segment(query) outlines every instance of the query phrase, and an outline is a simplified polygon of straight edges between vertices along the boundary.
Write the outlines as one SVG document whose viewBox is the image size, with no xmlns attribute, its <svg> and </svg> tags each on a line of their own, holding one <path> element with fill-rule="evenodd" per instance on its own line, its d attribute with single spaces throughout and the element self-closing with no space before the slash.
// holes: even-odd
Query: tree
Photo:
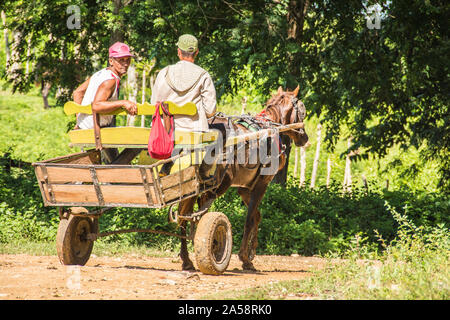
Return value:
<svg viewBox="0 0 450 320">
<path fill-rule="evenodd" d="M 441 163 L 442 187 L 449 186 L 450 170 L 449 143 L 450 137 L 449 110 L 449 75 L 447 54 L 450 46 L 448 38 L 448 18 L 450 7 L 446 1 L 417 1 L 385 1 L 382 6 L 380 29 L 369 29 L 366 22 L 364 1 L 335 2 L 331 1 L 315 1 L 307 22 L 310 27 L 305 31 L 304 52 L 311 57 L 306 57 L 303 64 L 313 76 L 303 75 L 307 88 L 313 88 L 307 95 L 305 102 L 312 112 L 322 117 L 327 129 L 326 139 L 331 147 L 339 136 L 340 124 L 346 124 L 350 129 L 353 140 L 352 151 L 361 148 L 366 152 L 359 155 L 363 157 L 372 154 L 383 157 L 394 144 L 399 144 L 406 149 L 411 145 L 417 147 L 425 143 L 427 147 L 423 153 L 424 159 L 439 159 Z"/>
<path fill-rule="evenodd" d="M 445 0 L 401 0 L 380 2 L 380 29 L 369 27 L 367 9 L 376 2 L 369 0 L 332 1 L 328 0 L 272 0 L 200 1 L 196 0 L 144 1 L 121 0 L 107 1 L 84 0 L 34 1 L 17 1 L 5 0 L 0 5 L 8 18 L 7 28 L 18 35 L 17 44 L 19 54 L 12 63 L 22 66 L 28 58 L 34 61 L 34 66 L 28 75 L 21 67 L 6 75 L 15 90 L 25 91 L 36 81 L 53 84 L 63 89 L 62 100 L 87 76 L 107 62 L 107 49 L 111 42 L 120 39 L 128 43 L 136 54 L 138 61 L 156 59 L 155 72 L 170 63 L 176 62 L 176 41 L 182 33 L 194 33 L 200 41 L 200 54 L 197 61 L 213 75 L 219 99 L 224 92 L 237 92 L 240 88 L 233 87 L 233 79 L 242 69 L 250 67 L 253 73 L 248 82 L 258 83 L 261 96 L 268 98 L 272 90 L 280 86 L 292 89 L 300 84 L 300 97 L 306 105 L 309 115 L 318 115 L 327 133 L 324 140 L 331 152 L 339 136 L 342 123 L 347 126 L 353 139 L 352 149 L 363 150 L 356 158 L 372 155 L 383 157 L 395 143 L 403 147 L 427 145 L 423 152 L 424 159 L 438 159 L 441 165 L 442 187 L 450 190 L 449 117 L 448 22 L 450 7 Z M 81 29 L 68 29 L 66 9 L 69 5 L 79 6 L 81 15 Z M 26 53 L 30 44 L 33 49 L 29 58 Z"/>
<path fill-rule="evenodd" d="M 88 75 L 94 70 L 94 65 L 99 63 L 96 58 L 101 60 L 109 39 L 107 25 L 98 12 L 104 10 L 104 6 L 94 1 L 57 1 L 44 0 L 40 1 L 6 1 L 0 5 L 7 15 L 11 17 L 7 27 L 19 35 L 15 45 L 19 53 L 15 58 L 11 57 L 10 65 L 15 63 L 21 67 L 8 71 L 5 78 L 13 84 L 13 91 L 27 91 L 35 83 L 42 83 L 43 88 L 49 84 L 59 88 L 62 93 L 61 98 L 64 102 L 69 98 L 72 90 Z M 68 22 L 69 16 L 66 9 L 72 5 L 77 5 L 80 9 L 82 17 L 81 23 L 82 29 L 70 29 Z M 34 60 L 34 68 L 27 74 L 24 65 L 28 59 Z M 28 51 L 30 45 L 34 50 Z M 32 34 L 31 38 L 26 37 Z"/>
</svg>

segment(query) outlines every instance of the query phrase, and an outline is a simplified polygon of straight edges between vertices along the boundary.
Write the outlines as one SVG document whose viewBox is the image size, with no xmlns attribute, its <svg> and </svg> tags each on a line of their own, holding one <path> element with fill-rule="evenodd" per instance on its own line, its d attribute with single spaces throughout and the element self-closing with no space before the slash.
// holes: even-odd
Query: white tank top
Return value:
<svg viewBox="0 0 450 320">
<path fill-rule="evenodd" d="M 113 95 L 107 101 L 113 101 L 118 99 L 118 94 L 120 81 L 120 77 L 107 68 L 105 68 L 93 74 L 89 81 L 89 84 L 82 101 L 81 105 L 88 105 L 92 103 L 99 87 L 103 82 L 108 80 L 115 79 L 116 83 L 115 89 Z M 81 113 L 78 115 L 77 122 L 78 126 L 82 129 L 91 129 L 94 127 L 93 118 L 93 114 L 87 114 Z M 110 115 L 100 115 L 100 127 L 110 126 L 114 116 Z"/>
</svg>

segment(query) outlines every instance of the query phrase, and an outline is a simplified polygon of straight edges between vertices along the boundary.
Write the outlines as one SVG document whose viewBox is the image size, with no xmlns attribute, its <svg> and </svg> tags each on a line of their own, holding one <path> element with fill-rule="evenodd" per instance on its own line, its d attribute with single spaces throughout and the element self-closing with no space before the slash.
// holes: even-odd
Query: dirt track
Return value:
<svg viewBox="0 0 450 320">
<path fill-rule="evenodd" d="M 186 299 L 200 299 L 208 295 L 222 292 L 252 288 L 279 281 L 286 280 L 302 279 L 311 275 L 309 271 L 318 269 L 325 265 L 325 260 L 316 257 L 284 256 L 257 256 L 253 262 L 258 272 L 251 272 L 243 271 L 237 256 L 233 255 L 227 271 L 222 276 L 213 276 L 205 275 L 198 271 L 194 272 L 181 271 L 180 258 L 166 257 L 162 258 L 129 256 L 113 257 L 99 257 L 92 255 L 86 266 L 62 266 L 56 256 L 34 256 L 19 254 L 21 255 L 0 255 L 0 299 L 20 300 L 25 299 L 51 300 L 58 299 L 153 299 L 161 300 Z M 302 295 L 296 296 L 292 295 L 283 298 L 294 299 L 305 299 Z"/>
</svg>

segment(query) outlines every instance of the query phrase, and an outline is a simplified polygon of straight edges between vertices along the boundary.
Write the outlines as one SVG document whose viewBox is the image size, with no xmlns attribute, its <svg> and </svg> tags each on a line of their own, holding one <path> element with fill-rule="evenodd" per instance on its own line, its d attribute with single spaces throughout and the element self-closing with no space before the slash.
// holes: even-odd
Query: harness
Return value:
<svg viewBox="0 0 450 320">
<path fill-rule="evenodd" d="M 283 125 L 282 123 L 271 121 L 267 116 L 267 109 L 271 107 L 269 105 L 260 112 L 254 116 L 249 115 L 251 114 L 246 114 L 238 116 L 232 116 L 226 115 L 221 112 L 217 112 L 212 118 L 211 124 L 216 117 L 227 119 L 228 126 L 231 135 L 236 135 L 236 132 L 234 128 L 234 124 L 238 124 L 253 132 L 268 128 L 278 127 Z M 293 110 L 295 113 L 294 118 L 294 122 L 301 122 L 301 112 L 298 105 L 298 97 L 292 97 L 290 102 L 293 106 Z M 285 151 L 285 145 L 282 146 L 281 137 L 278 133 L 277 143 L 280 154 Z M 301 133 L 302 132 L 298 131 L 303 129 L 291 130 Z"/>
<path fill-rule="evenodd" d="M 246 114 L 238 116 L 232 116 L 226 115 L 222 112 L 218 112 L 210 118 L 212 124 L 216 118 L 221 118 L 227 120 L 228 128 L 232 136 L 236 135 L 235 125 L 240 125 L 252 132 L 256 132 L 260 130 L 280 126 L 282 125 L 282 123 L 274 122 L 267 118 L 266 113 L 267 107 L 255 116 L 251 116 L 250 114 Z M 298 99 L 295 97 L 291 99 L 291 100 L 295 113 L 295 121 L 300 119 L 299 115 L 300 111 L 299 111 L 297 103 Z M 281 141 L 281 136 L 277 133 L 278 139 L 275 140 L 277 144 L 278 148 L 280 154 L 285 151 L 285 147 Z"/>
</svg>

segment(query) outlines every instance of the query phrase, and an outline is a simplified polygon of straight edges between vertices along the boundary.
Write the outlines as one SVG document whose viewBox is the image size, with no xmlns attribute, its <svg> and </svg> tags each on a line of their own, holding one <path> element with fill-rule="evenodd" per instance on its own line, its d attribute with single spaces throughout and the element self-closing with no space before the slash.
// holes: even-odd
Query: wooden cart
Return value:
<svg viewBox="0 0 450 320">
<path fill-rule="evenodd" d="M 194 159 L 195 152 L 188 155 L 181 155 L 149 165 L 106 165 L 100 163 L 100 152 L 94 149 L 86 152 L 77 153 L 33 164 L 45 205 L 59 207 L 60 221 L 56 238 L 57 252 L 61 263 L 67 265 L 83 265 L 88 261 L 93 247 L 93 243 L 97 238 L 125 232 L 145 232 L 158 233 L 193 240 L 199 269 L 206 273 L 219 274 L 225 271 L 230 259 L 232 243 L 231 226 L 226 216 L 218 212 L 207 212 L 208 208 L 179 217 L 173 207 L 181 201 L 201 194 L 216 187 L 218 182 L 216 173 L 207 179 L 202 179 L 199 173 L 199 164 L 195 164 Z M 190 222 L 190 232 L 186 237 L 176 233 L 145 229 L 131 229 L 100 232 L 98 220 L 109 209 L 114 207 L 162 208 L 171 207 L 168 213 L 170 221 L 179 224 L 184 221 Z M 175 161 L 174 167 L 178 167 L 175 173 L 162 177 L 158 176 L 160 168 L 166 161 Z"/>
<path fill-rule="evenodd" d="M 212 131 L 203 133 L 195 132 L 175 131 L 175 142 L 177 147 L 182 146 L 185 152 L 166 160 L 158 161 L 150 158 L 146 152 L 150 129 L 141 127 L 102 128 L 97 134 L 93 129 L 73 130 L 69 133 L 72 145 L 84 148 L 97 147 L 99 142 L 104 148 L 138 148 L 142 150 L 137 164 L 119 165 L 103 164 L 101 158 L 101 151 L 95 149 L 34 163 L 35 171 L 45 206 L 58 206 L 60 220 L 56 240 L 58 256 L 63 265 L 84 265 L 88 260 L 92 251 L 94 241 L 100 237 L 129 232 L 146 232 L 163 234 L 194 241 L 194 249 L 198 268 L 205 274 L 220 274 L 225 271 L 231 258 L 232 240 L 231 226 L 227 217 L 221 212 L 208 212 L 209 207 L 179 217 L 173 207 L 182 201 L 216 188 L 220 183 L 222 178 L 217 173 L 216 166 L 212 165 L 207 179 L 201 177 L 199 171 L 208 148 L 223 141 L 218 141 L 219 131 Z M 131 229 L 100 232 L 98 220 L 109 209 L 115 207 L 160 208 L 169 207 L 168 214 L 169 221 L 180 224 L 189 224 L 190 231 L 187 235 L 147 229 Z M 304 124 L 292 124 L 273 129 L 267 129 L 247 134 L 228 137 L 224 147 L 227 147 L 284 131 L 301 128 Z M 189 104 L 183 108 L 175 105 L 170 105 L 172 113 L 192 115 L 197 110 Z M 66 114 L 72 114 L 77 112 L 90 113 L 90 108 L 69 103 L 65 107 Z M 152 115 L 155 107 L 145 104 L 138 106 L 138 115 Z M 175 162 L 168 176 L 161 177 L 159 173 L 162 165 L 169 161 Z M 217 161 L 225 154 L 216 154 Z M 114 112 L 116 115 L 125 113 Z"/>
<path fill-rule="evenodd" d="M 197 196 L 216 187 L 219 182 L 214 165 L 208 178 L 201 177 L 199 170 L 207 146 L 216 142 L 218 132 L 201 133 L 177 131 L 175 135 L 178 148 L 183 143 L 184 152 L 170 159 L 158 161 L 150 158 L 146 150 L 150 129 L 134 127 L 101 128 L 102 147 L 122 147 L 143 149 L 137 164 L 115 165 L 102 163 L 101 151 L 94 149 L 35 163 L 33 164 L 45 206 L 58 206 L 60 221 L 56 238 L 57 252 L 61 263 L 67 265 L 84 265 L 89 259 L 96 239 L 118 233 L 135 232 L 146 232 L 163 234 L 194 241 L 194 246 L 198 268 L 203 272 L 209 274 L 220 274 L 226 270 L 231 257 L 232 241 L 231 226 L 228 218 L 221 212 L 208 212 L 208 208 L 179 217 L 173 207 L 181 201 Z M 100 217 L 110 209 L 116 207 L 155 208 L 169 207 L 169 221 L 180 224 L 184 223 L 189 226 L 187 235 L 148 229 L 131 229 L 100 232 L 98 222 Z M 69 134 L 71 144 L 85 148 L 96 146 L 93 129 L 89 130 L 72 130 Z M 159 173 L 162 165 L 169 161 L 175 162 L 169 175 L 161 177 Z M 65 110 L 67 114 L 79 112 L 71 102 Z M 145 111 L 141 106 L 141 114 L 151 114 L 154 109 Z"/>
</svg>

